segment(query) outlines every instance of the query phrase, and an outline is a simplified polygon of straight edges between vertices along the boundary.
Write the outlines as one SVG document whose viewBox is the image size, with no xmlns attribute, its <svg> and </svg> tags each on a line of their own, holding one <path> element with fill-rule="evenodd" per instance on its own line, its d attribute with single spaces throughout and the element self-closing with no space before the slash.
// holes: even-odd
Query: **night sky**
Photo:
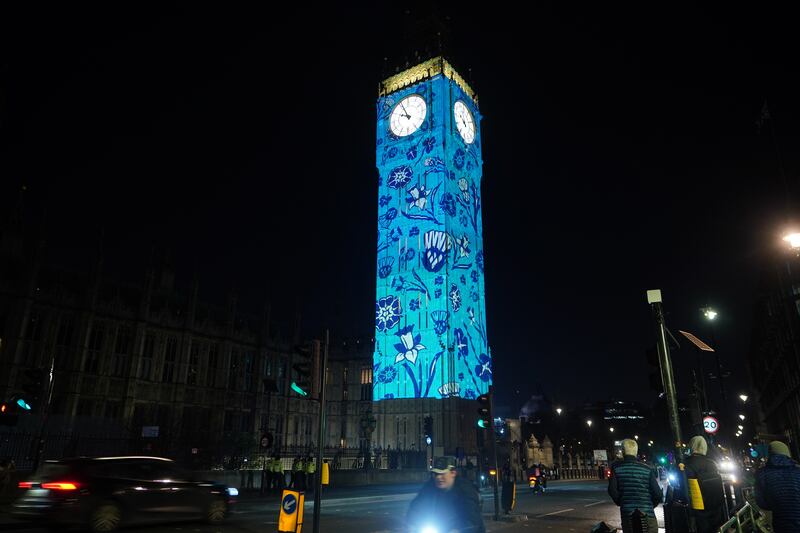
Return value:
<svg viewBox="0 0 800 533">
<path fill-rule="evenodd" d="M 654 340 L 645 290 L 662 288 L 671 330 L 687 329 L 710 342 L 710 331 L 698 308 L 710 303 L 720 312 L 715 334 L 718 348 L 732 370 L 731 389 L 747 388 L 744 356 L 748 348 L 758 266 L 780 254 L 779 238 L 786 222 L 786 200 L 769 124 L 759 132 L 755 123 L 767 99 L 790 189 L 794 191 L 798 167 L 797 38 L 787 13 L 702 11 L 669 5 L 670 11 L 613 11 L 604 3 L 601 9 L 564 11 L 538 6 L 531 13 L 440 8 L 452 31 L 446 55 L 477 91 L 483 115 L 483 201 L 488 329 L 500 402 L 512 413 L 537 388 L 567 405 L 613 397 L 651 402 L 645 350 Z M 370 337 L 374 328 L 375 242 L 377 210 L 374 129 L 377 83 L 413 57 L 415 45 L 406 37 L 423 9 L 344 7 L 338 3 L 319 10 L 207 8 L 189 5 L 146 11 L 140 7 L 18 7 L 0 12 L 0 210 L 10 210 L 21 183 L 27 185 L 28 222 L 33 226 L 46 205 L 49 255 L 64 265 L 87 269 L 103 234 L 108 275 L 140 282 L 153 248 L 169 253 L 183 285 L 198 271 L 203 298 L 223 303 L 227 289 L 237 288 L 243 307 L 259 312 L 268 299 L 277 318 L 290 322 L 299 307 L 307 335 L 329 326 L 337 337 Z M 695 356 L 687 347 L 674 355 L 682 376 Z"/>
</svg>

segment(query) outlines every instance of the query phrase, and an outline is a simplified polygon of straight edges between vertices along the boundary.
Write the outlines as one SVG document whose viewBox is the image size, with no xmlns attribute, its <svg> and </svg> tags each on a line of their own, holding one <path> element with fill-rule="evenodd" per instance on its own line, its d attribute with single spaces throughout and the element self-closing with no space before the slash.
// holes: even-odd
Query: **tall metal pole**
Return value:
<svg viewBox="0 0 800 533">
<path fill-rule="evenodd" d="M 489 385 L 490 413 L 490 436 L 492 448 L 492 455 L 493 467 L 495 472 L 494 481 L 494 519 L 495 521 L 499 520 L 499 498 L 498 494 L 499 490 L 499 479 L 500 473 L 498 468 L 497 455 L 497 447 L 494 420 L 494 406 L 493 385 Z"/>
<path fill-rule="evenodd" d="M 669 420 L 672 432 L 677 461 L 683 463 L 682 439 L 673 370 L 670 357 L 666 334 L 666 329 L 663 308 L 660 290 L 648 291 L 648 301 L 651 305 L 656 323 L 657 329 L 657 344 L 662 380 L 667 403 Z M 684 479 L 683 487 L 687 486 Z"/>
<path fill-rule="evenodd" d="M 320 373 L 320 379 L 321 383 L 320 387 L 318 437 L 318 445 L 316 462 L 317 466 L 317 474 L 315 478 L 314 511 L 313 518 L 313 533 L 319 533 L 320 527 L 321 485 L 321 480 L 325 430 L 325 403 L 326 381 L 328 356 L 329 342 L 329 330 L 325 330 L 325 343 L 323 355 L 323 360 Z"/>
<path fill-rule="evenodd" d="M 48 378 L 46 390 L 45 402 L 42 411 L 42 417 L 38 433 L 32 467 L 34 471 L 38 468 L 39 464 L 44 453 L 44 448 L 45 440 L 44 433 L 51 406 L 54 381 L 54 374 L 55 352 L 53 351 L 50 358 L 48 367 Z"/>
</svg>

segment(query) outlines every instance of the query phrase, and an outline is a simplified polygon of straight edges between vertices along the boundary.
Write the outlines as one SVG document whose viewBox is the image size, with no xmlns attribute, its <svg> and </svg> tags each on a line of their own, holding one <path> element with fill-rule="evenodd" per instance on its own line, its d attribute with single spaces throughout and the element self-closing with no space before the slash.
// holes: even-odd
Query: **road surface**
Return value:
<svg viewBox="0 0 800 533">
<path fill-rule="evenodd" d="M 588 533 L 600 520 L 619 528 L 619 512 L 605 491 L 608 483 L 600 481 L 566 481 L 550 483 L 546 494 L 533 495 L 522 485 L 518 486 L 517 506 L 512 514 L 528 519 L 514 522 L 493 520 L 493 498 L 490 492 L 482 493 L 484 517 L 488 532 L 509 532 Z M 395 485 L 390 486 L 339 489 L 323 498 L 320 531 L 324 533 L 386 533 L 403 531 L 405 512 L 419 485 Z M 201 523 L 183 523 L 125 529 L 126 532 L 157 533 L 263 533 L 277 530 L 278 497 L 248 498 L 243 496 L 235 512 L 225 524 L 216 527 Z M 312 532 L 313 500 L 312 495 L 306 503 L 304 532 Z M 19 523 L 7 522 L 0 525 L 0 530 L 25 529 L 31 533 L 45 530 Z M 660 507 L 657 511 L 662 528 L 663 521 Z"/>
</svg>

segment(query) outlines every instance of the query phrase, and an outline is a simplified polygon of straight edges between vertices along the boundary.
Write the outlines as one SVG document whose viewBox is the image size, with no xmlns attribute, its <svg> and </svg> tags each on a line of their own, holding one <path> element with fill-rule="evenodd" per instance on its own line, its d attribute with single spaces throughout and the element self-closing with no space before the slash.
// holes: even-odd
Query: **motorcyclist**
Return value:
<svg viewBox="0 0 800 533">
<path fill-rule="evenodd" d="M 407 516 L 407 523 L 411 532 L 420 532 L 427 528 L 433 528 L 440 533 L 447 533 L 455 531 L 462 533 L 485 533 L 478 493 L 474 486 L 465 479 L 457 475 L 455 458 L 450 456 L 435 458 L 431 471 L 432 477 L 422 488 L 410 505 Z"/>
</svg>

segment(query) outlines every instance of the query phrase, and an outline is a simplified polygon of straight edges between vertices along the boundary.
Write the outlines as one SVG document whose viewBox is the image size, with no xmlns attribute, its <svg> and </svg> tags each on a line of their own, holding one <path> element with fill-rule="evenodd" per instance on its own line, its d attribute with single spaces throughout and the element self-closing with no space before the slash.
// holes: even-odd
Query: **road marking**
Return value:
<svg viewBox="0 0 800 533">
<path fill-rule="evenodd" d="M 599 504 L 604 503 L 604 501 L 600 500 L 602 501 L 597 501 L 593 503 L 585 505 L 584 507 L 590 507 Z"/>
<path fill-rule="evenodd" d="M 571 511 L 574 511 L 573 507 L 568 509 L 565 509 L 549 513 L 536 516 L 536 518 L 540 518 L 558 514 Z"/>
</svg>

